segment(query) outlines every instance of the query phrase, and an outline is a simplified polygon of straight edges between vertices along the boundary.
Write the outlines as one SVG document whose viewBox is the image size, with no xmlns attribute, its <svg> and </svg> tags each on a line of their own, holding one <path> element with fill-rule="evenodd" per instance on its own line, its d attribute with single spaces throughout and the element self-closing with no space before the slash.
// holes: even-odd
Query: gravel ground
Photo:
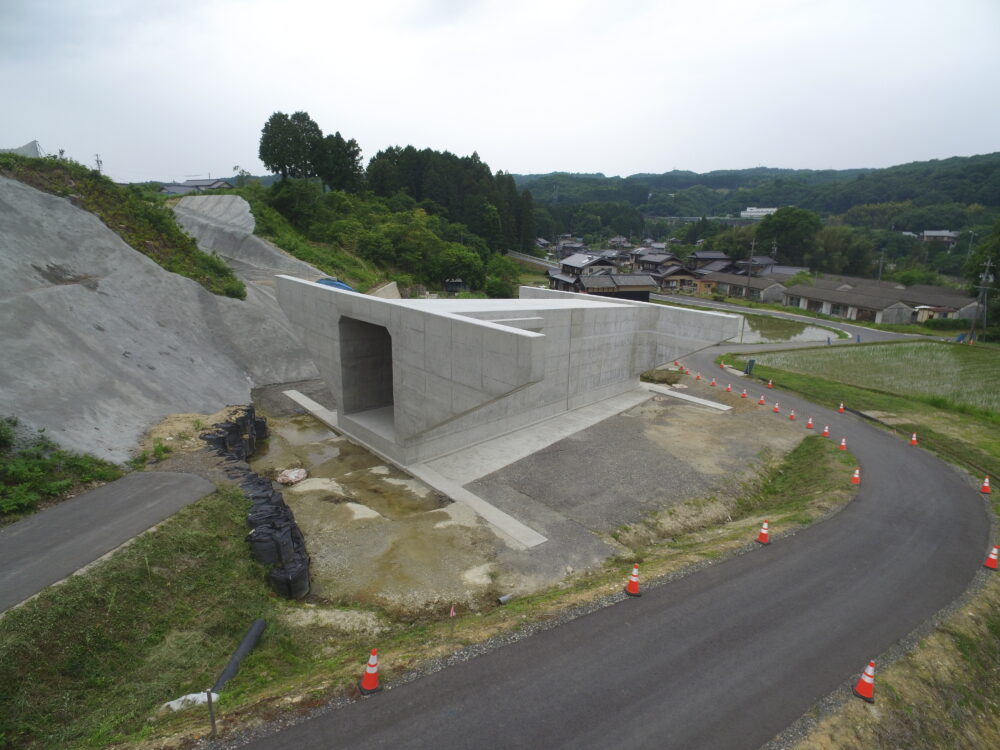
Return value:
<svg viewBox="0 0 1000 750">
<path fill-rule="evenodd" d="M 723 412 L 660 396 L 564 439 L 543 450 L 467 485 L 468 489 L 505 510 L 517 514 L 517 505 L 529 499 L 597 533 L 608 533 L 623 524 L 635 522 L 665 507 L 726 489 L 747 479 L 756 469 L 764 452 L 782 455 L 790 450 L 807 434 L 800 423 L 790 423 L 786 416 L 772 414 L 773 401 L 764 408 L 750 399 L 740 399 L 738 391 L 728 394 L 721 388 L 695 384 L 684 391 L 733 405 L 732 411 Z"/>
</svg>

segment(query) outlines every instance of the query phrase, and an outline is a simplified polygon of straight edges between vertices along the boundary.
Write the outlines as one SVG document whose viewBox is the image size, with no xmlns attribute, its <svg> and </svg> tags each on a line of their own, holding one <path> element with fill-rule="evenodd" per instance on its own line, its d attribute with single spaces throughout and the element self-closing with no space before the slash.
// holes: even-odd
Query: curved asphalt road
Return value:
<svg viewBox="0 0 1000 750">
<path fill-rule="evenodd" d="M 956 470 L 926 452 L 850 416 L 823 409 L 778 389 L 767 394 L 782 401 L 782 420 L 793 407 L 804 423 L 808 416 L 831 427 L 831 439 L 847 438 L 849 448 L 861 461 L 862 483 L 856 500 L 831 519 L 757 549 L 573 621 L 254 742 L 260 748 L 576 748 L 676 748 L 685 750 L 759 747 L 787 727 L 816 701 L 859 674 L 864 665 L 961 594 L 981 565 L 988 541 L 989 520 L 978 492 Z M 685 359 L 709 373 L 711 351 Z"/>
<path fill-rule="evenodd" d="M 194 475 L 175 472 L 133 472 L 119 479 L 29 516 L 0 530 L 0 613 L 29 598 L 48 586 L 58 582 L 172 515 L 185 506 L 215 491 L 213 483 Z"/>
</svg>

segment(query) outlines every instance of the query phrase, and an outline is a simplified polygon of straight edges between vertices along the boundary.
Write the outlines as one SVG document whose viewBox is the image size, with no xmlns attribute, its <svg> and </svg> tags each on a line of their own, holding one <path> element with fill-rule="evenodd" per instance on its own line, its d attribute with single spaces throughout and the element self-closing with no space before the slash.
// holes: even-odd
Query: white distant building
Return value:
<svg viewBox="0 0 1000 750">
<path fill-rule="evenodd" d="M 739 213 L 741 218 L 760 219 L 768 215 L 775 213 L 778 209 L 777 207 L 749 207 Z"/>
<path fill-rule="evenodd" d="M 938 241 L 943 243 L 950 249 L 954 247 L 958 242 L 959 237 L 959 233 L 947 230 L 925 230 L 920 234 L 920 239 L 924 242 Z"/>
</svg>

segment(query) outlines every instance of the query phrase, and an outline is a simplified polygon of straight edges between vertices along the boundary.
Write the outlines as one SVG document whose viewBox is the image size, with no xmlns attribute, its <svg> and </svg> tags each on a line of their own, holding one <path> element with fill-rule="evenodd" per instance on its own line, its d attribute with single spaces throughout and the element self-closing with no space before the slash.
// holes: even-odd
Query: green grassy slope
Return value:
<svg viewBox="0 0 1000 750">
<path fill-rule="evenodd" d="M 54 195 L 69 197 L 85 210 L 92 212 L 134 249 L 149 257 L 165 269 L 192 279 L 212 293 L 240 299 L 247 295 L 244 285 L 218 256 L 205 253 L 198 249 L 196 242 L 178 226 L 171 211 L 164 206 L 153 193 L 144 192 L 137 186 L 121 187 L 99 173 L 72 161 L 53 158 L 30 159 L 12 154 L 0 154 L 0 175 L 17 180 Z"/>
</svg>

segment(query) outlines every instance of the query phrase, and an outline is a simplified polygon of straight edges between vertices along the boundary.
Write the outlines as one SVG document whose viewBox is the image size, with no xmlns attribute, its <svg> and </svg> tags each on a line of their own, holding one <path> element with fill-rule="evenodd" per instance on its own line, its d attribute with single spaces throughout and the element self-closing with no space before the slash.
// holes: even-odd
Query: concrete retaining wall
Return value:
<svg viewBox="0 0 1000 750">
<path fill-rule="evenodd" d="M 523 300 L 380 300 L 281 275 L 276 281 L 279 301 L 342 407 L 338 415 L 338 427 L 402 464 L 413 464 L 634 388 L 640 372 L 672 358 L 738 334 L 741 317 L 720 313 L 704 313 L 648 304 L 529 288 Z M 385 394 L 384 382 L 371 366 L 378 360 L 391 372 L 391 399 Z M 371 342 L 365 345 L 356 339 L 367 330 L 356 322 L 370 324 Z M 391 345 L 391 362 L 387 363 L 382 347 L 387 335 Z"/>
</svg>

